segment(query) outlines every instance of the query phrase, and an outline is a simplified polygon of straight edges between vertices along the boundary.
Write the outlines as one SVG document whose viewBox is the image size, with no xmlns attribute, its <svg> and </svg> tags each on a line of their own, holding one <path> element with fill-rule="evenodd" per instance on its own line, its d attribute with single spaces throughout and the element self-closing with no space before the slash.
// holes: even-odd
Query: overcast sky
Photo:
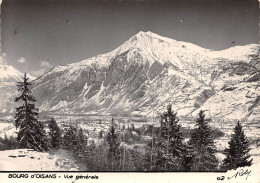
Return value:
<svg viewBox="0 0 260 183">
<path fill-rule="evenodd" d="M 205 48 L 217 50 L 225 49 L 235 45 L 243 45 L 253 43 L 258 43 L 259 38 L 258 27 L 258 20 L 259 12 L 257 0 L 156 0 L 119 0 L 115 1 L 105 0 L 97 0 L 93 1 L 87 0 L 3 0 L 1 14 L 1 43 L 3 55 L 7 62 L 23 72 L 28 72 L 34 75 L 39 75 L 45 72 L 52 67 L 58 65 L 63 65 L 78 61 L 111 51 L 116 48 L 127 40 L 132 36 L 140 31 L 149 31 L 177 40 L 190 42 Z"/>
</svg>

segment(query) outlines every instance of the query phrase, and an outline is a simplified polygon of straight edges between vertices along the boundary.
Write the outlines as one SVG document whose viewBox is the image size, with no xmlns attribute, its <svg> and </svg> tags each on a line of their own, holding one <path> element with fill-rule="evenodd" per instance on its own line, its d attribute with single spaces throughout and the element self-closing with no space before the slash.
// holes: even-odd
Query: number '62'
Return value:
<svg viewBox="0 0 260 183">
<path fill-rule="evenodd" d="M 220 176 L 222 177 L 217 177 L 217 180 L 224 180 L 225 178 L 225 176 Z"/>
</svg>

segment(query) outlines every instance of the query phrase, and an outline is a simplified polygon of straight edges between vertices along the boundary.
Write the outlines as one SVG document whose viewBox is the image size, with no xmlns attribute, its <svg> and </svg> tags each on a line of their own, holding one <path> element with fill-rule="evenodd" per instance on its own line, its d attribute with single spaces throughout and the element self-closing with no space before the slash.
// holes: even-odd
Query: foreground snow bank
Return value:
<svg viewBox="0 0 260 183">
<path fill-rule="evenodd" d="M 0 151 L 0 171 L 77 171 L 78 169 L 74 162 L 73 157 L 63 150 L 61 150 L 54 152 L 37 152 L 33 150 L 29 149 L 14 149 L 16 150 L 12 150 Z"/>
</svg>

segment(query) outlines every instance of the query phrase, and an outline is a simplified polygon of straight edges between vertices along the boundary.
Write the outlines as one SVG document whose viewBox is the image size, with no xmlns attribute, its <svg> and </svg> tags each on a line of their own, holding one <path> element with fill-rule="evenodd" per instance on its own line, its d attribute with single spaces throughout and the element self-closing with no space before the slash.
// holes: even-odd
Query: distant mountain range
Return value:
<svg viewBox="0 0 260 183">
<path fill-rule="evenodd" d="M 56 67 L 33 81 L 32 90 L 41 111 L 66 114 L 92 114 L 147 115 L 151 116 L 153 111 L 161 113 L 170 102 L 180 117 L 195 117 L 200 109 L 204 109 L 209 118 L 231 120 L 238 119 L 251 121 L 260 119 L 259 94 L 260 67 L 259 58 L 259 45 L 253 44 L 232 47 L 228 49 L 217 51 L 202 48 L 191 43 L 183 42 L 163 37 L 151 32 L 140 32 L 113 51 L 75 63 Z M 24 75 L 15 70 L 2 80 L 1 89 L 5 93 L 14 89 L 6 87 L 9 83 L 12 87 Z M 9 113 L 13 105 L 11 100 L 2 100 L 9 98 L 1 93 L 1 111 Z M 3 66 L 1 61 L 1 76 Z M 5 68 L 14 69 L 10 66 Z"/>
</svg>

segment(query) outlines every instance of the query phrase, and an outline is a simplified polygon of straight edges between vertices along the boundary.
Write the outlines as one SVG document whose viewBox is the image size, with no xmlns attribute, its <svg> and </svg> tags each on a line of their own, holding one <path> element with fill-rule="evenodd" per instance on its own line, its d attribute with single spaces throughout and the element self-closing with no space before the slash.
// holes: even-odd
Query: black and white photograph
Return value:
<svg viewBox="0 0 260 183">
<path fill-rule="evenodd" d="M 1 7 L 0 83 L 0 171 L 16 171 L 107 172 L 224 172 L 240 171 L 232 177 L 241 176 L 248 179 L 252 166 L 259 174 L 260 158 L 260 85 L 259 36 L 259 0 L 2 0 Z"/>
</svg>

